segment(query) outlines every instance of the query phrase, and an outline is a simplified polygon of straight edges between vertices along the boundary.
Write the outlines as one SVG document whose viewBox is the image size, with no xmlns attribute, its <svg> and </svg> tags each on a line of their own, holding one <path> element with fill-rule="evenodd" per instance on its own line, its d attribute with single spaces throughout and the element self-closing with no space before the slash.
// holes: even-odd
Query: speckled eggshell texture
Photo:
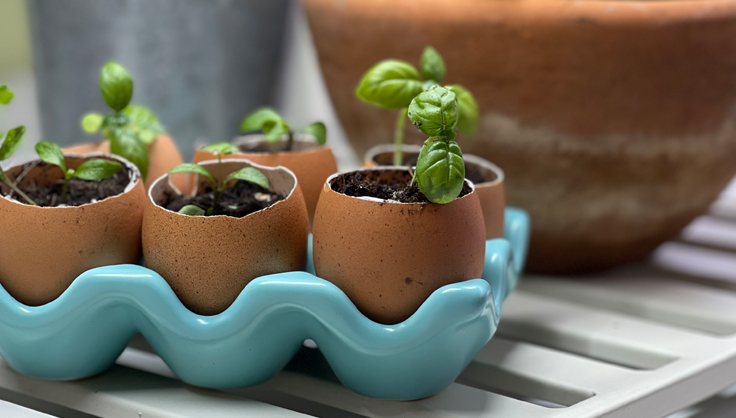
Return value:
<svg viewBox="0 0 736 418">
<path fill-rule="evenodd" d="M 337 172 L 337 167 L 335 159 L 330 148 L 325 146 L 321 146 L 310 137 L 296 135 L 294 143 L 294 151 L 288 152 L 245 152 L 224 156 L 224 158 L 245 158 L 257 164 L 268 166 L 283 166 L 293 171 L 297 178 L 305 200 L 311 224 L 324 181 L 331 175 Z M 254 147 L 264 144 L 263 135 L 250 135 L 237 138 L 232 143 L 240 147 Z M 213 159 L 213 154 L 199 149 L 194 156 L 194 162 Z M 272 150 L 282 150 L 284 146 L 283 141 L 266 145 Z"/>
<path fill-rule="evenodd" d="M 149 155 L 149 168 L 147 177 L 145 183 L 146 190 L 148 190 L 155 180 L 166 173 L 174 167 L 183 163 L 183 159 L 179 150 L 172 138 L 166 135 L 159 135 L 156 140 L 152 144 L 148 145 Z M 90 153 L 110 153 L 110 144 L 108 140 L 97 143 L 90 143 L 71 146 L 63 149 L 65 153 L 87 154 Z M 177 175 L 172 178 L 172 181 L 179 190 L 186 190 L 189 188 L 189 176 Z"/>
<path fill-rule="evenodd" d="M 90 269 L 109 265 L 135 263 L 139 262 L 141 251 L 141 226 L 145 202 L 145 191 L 138 169 L 126 160 L 111 155 L 91 154 L 85 156 L 66 154 L 66 165 L 74 169 L 89 158 L 105 158 L 126 164 L 131 171 L 131 180 L 124 193 L 98 202 L 75 207 L 38 207 L 20 203 L 0 195 L 0 282 L 7 291 L 20 302 L 29 305 L 41 305 L 49 302 L 61 295 L 78 275 Z M 58 167 L 45 164 L 31 169 L 21 181 L 22 185 L 34 180 L 38 185 L 61 179 L 62 173 Z M 12 181 L 22 172 L 24 166 L 17 166 L 6 171 Z M 10 190 L 2 184 L 3 194 Z"/>
<path fill-rule="evenodd" d="M 314 241 L 314 262 L 317 276 L 332 282 L 345 292 L 362 313 L 375 321 L 386 324 L 398 323 L 410 317 L 433 291 L 447 284 L 482 277 L 485 252 L 485 236 L 482 209 L 476 193 L 472 192 L 448 204 L 410 204 L 348 196 L 332 190 L 331 184 L 340 174 L 330 176 L 324 186 L 315 216 L 313 229 Z M 397 170 L 406 173 L 404 168 L 395 166 L 360 170 L 364 175 L 391 178 Z"/>
<path fill-rule="evenodd" d="M 503 238 L 504 230 L 504 216 L 506 201 L 505 197 L 504 176 L 503 170 L 494 164 L 480 157 L 469 154 L 464 154 L 464 160 L 480 167 L 486 177 L 492 180 L 475 185 L 475 191 L 481 203 L 485 223 L 486 239 Z M 382 165 L 390 165 L 392 161 L 394 148 L 394 144 L 380 144 L 371 148 L 366 152 L 364 160 L 364 167 L 378 167 Z M 402 144 L 402 150 L 404 154 L 418 154 L 421 149 L 421 145 L 407 144 Z"/>
<path fill-rule="evenodd" d="M 484 178 L 492 180 L 477 184 L 475 184 L 475 192 L 478 196 L 482 207 L 485 224 L 486 239 L 491 239 L 502 238 L 504 235 L 504 216 L 506 203 L 504 182 L 505 178 L 503 170 L 494 164 L 480 157 L 466 153 L 463 157 L 467 163 L 474 164 L 480 168 L 484 175 Z"/>
<path fill-rule="evenodd" d="M 304 270 L 306 261 L 308 226 L 306 205 L 294 174 L 284 167 L 267 167 L 254 164 L 247 160 L 223 160 L 222 176 L 247 166 L 255 167 L 264 173 L 271 183 L 271 189 L 288 197 L 267 208 L 241 218 L 225 216 L 187 216 L 161 208 L 167 193 L 180 194 L 170 183 L 167 174 L 156 180 L 149 191 L 143 226 L 143 249 L 146 265 L 166 279 L 183 304 L 195 313 L 203 315 L 215 315 L 227 309 L 251 280 L 264 275 L 282 272 Z M 217 177 L 217 160 L 199 163 Z M 209 183 L 209 179 L 194 177 L 201 190 Z"/>
</svg>

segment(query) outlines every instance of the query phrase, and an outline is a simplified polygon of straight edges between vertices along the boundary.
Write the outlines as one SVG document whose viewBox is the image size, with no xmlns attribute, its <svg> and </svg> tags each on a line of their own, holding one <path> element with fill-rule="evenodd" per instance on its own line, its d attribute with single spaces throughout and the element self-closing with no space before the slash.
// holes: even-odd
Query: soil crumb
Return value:
<svg viewBox="0 0 736 418">
<path fill-rule="evenodd" d="M 225 190 L 219 203 L 210 216 L 223 215 L 237 218 L 241 218 L 271 206 L 279 201 L 284 200 L 285 196 L 261 187 L 253 183 L 239 180 Z M 211 187 L 207 187 L 204 192 L 193 197 L 178 195 L 166 195 L 166 200 L 162 206 L 167 209 L 176 212 L 188 205 L 195 205 L 206 211 L 213 206 L 214 198 L 214 191 Z"/>
</svg>

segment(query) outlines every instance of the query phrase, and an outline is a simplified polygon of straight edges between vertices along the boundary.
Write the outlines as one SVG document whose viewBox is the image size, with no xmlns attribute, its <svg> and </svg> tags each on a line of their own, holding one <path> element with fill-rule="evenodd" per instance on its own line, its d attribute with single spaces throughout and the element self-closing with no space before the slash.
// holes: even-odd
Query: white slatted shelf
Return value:
<svg viewBox="0 0 736 418">
<path fill-rule="evenodd" d="M 339 383 L 318 350 L 304 349 L 290 365 L 274 379 L 258 387 L 221 391 L 196 389 L 179 382 L 159 357 L 147 350 L 145 342 L 134 341 L 118 361 L 119 366 L 99 376 L 77 382 L 51 382 L 22 377 L 0 362 L 0 397 L 24 407 L 0 404 L 0 417 L 4 407 L 19 407 L 17 417 L 38 416 L 34 409 L 58 417 L 87 418 L 92 416 L 141 418 L 257 416 L 394 417 L 612 418 L 638 417 L 705 418 L 731 417 L 736 406 L 736 388 L 708 399 L 736 382 L 736 187 L 731 187 L 725 196 L 713 205 L 711 213 L 694 221 L 679 238 L 660 247 L 647 263 L 632 265 L 591 277 L 524 277 L 519 288 L 505 304 L 498 335 L 483 349 L 453 385 L 436 396 L 412 402 L 395 402 L 370 399 L 352 393 Z"/>
</svg>

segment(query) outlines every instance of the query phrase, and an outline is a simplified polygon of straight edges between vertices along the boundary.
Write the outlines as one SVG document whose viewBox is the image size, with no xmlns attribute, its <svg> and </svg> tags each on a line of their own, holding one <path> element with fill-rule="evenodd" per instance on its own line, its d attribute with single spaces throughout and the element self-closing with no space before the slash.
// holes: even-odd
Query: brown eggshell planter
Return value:
<svg viewBox="0 0 736 418">
<path fill-rule="evenodd" d="M 241 218 L 225 216 L 187 216 L 166 209 L 160 206 L 168 194 L 182 194 L 170 181 L 169 175 L 160 176 L 149 190 L 143 224 L 143 250 L 146 266 L 160 274 L 168 283 L 185 306 L 199 315 L 216 315 L 227 309 L 250 281 L 261 276 L 277 273 L 304 270 L 307 256 L 308 220 L 306 205 L 294 173 L 284 167 L 267 167 L 242 159 L 229 159 L 222 162 L 222 176 L 248 166 L 259 169 L 270 180 L 272 190 L 287 196 L 275 204 Z M 217 160 L 199 162 L 218 179 Z M 197 192 L 202 191 L 209 183 L 208 179 L 195 176 L 194 180 L 198 187 Z"/>
<path fill-rule="evenodd" d="M 138 169 L 131 163 L 117 156 L 93 153 L 86 155 L 66 154 L 66 165 L 74 169 L 90 158 L 103 158 L 119 162 L 127 167 L 130 174 L 130 180 L 123 193 L 100 201 L 79 206 L 41 207 L 22 203 L 6 196 L 10 189 L 0 182 L 0 231 L 0 284 L 17 300 L 29 306 L 43 305 L 59 297 L 79 275 L 88 270 L 98 267 L 119 264 L 137 263 L 140 259 L 141 249 L 141 227 L 145 202 L 145 190 Z M 38 184 L 47 184 L 62 177 L 61 171 L 58 167 L 40 163 L 27 171 L 19 182 L 21 186 L 34 182 Z M 25 164 L 9 168 L 6 173 L 12 182 L 29 166 Z"/>
<path fill-rule="evenodd" d="M 463 157 L 466 163 L 474 164 L 481 172 L 486 181 L 475 184 L 475 191 L 481 203 L 485 222 L 486 240 L 504 237 L 504 214 L 506 205 L 504 181 L 505 177 L 504 172 L 501 168 L 485 159 L 471 154 L 464 154 Z M 371 148 L 365 153 L 364 167 L 375 167 L 393 165 L 394 144 L 381 144 Z M 421 149 L 421 145 L 407 144 L 402 144 L 402 151 L 405 160 L 408 156 L 418 155 Z"/>
<path fill-rule="evenodd" d="M 236 138 L 232 143 L 243 151 L 222 158 L 247 159 L 257 164 L 268 166 L 282 166 L 288 168 L 296 175 L 306 203 L 311 224 L 324 181 L 331 175 L 337 172 L 337 165 L 333 154 L 329 147 L 319 145 L 312 137 L 296 134 L 294 140 L 293 151 L 283 151 L 286 139 L 270 144 L 265 142 L 263 135 L 248 135 Z M 214 154 L 200 149 L 195 152 L 193 163 L 216 158 Z M 258 151 L 248 151 L 258 147 Z"/>
<path fill-rule="evenodd" d="M 403 203 L 367 197 L 353 197 L 335 191 L 332 186 L 343 173 L 330 176 L 324 185 L 315 215 L 313 229 L 313 250 L 316 275 L 336 285 L 348 296 L 363 314 L 375 321 L 386 324 L 398 323 L 410 317 L 433 292 L 444 285 L 481 277 L 483 271 L 486 240 L 483 213 L 478 195 L 469 181 L 471 192 L 447 204 L 415 203 Z M 358 169 L 362 174 L 379 182 L 389 181 L 399 173 L 409 174 L 405 166 Z"/>
</svg>

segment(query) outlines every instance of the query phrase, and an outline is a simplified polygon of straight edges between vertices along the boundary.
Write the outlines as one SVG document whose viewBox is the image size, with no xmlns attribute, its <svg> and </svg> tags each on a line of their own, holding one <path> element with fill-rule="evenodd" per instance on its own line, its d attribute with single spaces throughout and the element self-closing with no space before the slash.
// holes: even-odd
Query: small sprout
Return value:
<svg viewBox="0 0 736 418">
<path fill-rule="evenodd" d="M 11 101 L 14 96 L 14 94 L 8 89 L 6 85 L 0 85 L 0 104 L 7 104 Z"/>
<path fill-rule="evenodd" d="M 0 146 L 0 162 L 7 160 L 14 154 L 20 145 L 25 131 L 25 126 L 19 126 L 7 132 L 4 140 Z M 34 201 L 21 191 L 19 187 L 7 177 L 7 176 L 0 165 L 0 181 L 7 185 L 11 190 L 17 194 L 28 203 L 32 205 L 37 205 Z M 4 85 L 0 85 L 0 104 L 8 104 L 15 95 Z M 0 139 L 2 139 L 2 133 L 0 133 Z"/>
<path fill-rule="evenodd" d="M 149 154 L 147 146 L 154 142 L 157 136 L 166 132 L 157 117 L 147 108 L 142 106 L 129 104 L 133 93 L 133 81 L 127 70 L 115 62 L 108 62 L 101 70 L 99 83 L 103 98 L 112 111 L 106 115 L 92 112 L 83 116 L 81 120 L 82 129 L 89 134 L 101 132 L 104 138 L 110 140 L 112 153 L 123 157 L 132 162 L 139 168 L 144 179 L 147 175 L 149 163 Z"/>
<path fill-rule="evenodd" d="M 246 167 L 231 173 L 226 177 L 224 181 L 219 181 L 213 176 L 203 167 L 197 164 L 190 163 L 186 163 L 175 167 L 169 171 L 169 174 L 184 173 L 194 173 L 209 179 L 214 193 L 213 205 L 204 212 L 208 215 L 212 214 L 221 201 L 224 192 L 228 184 L 233 180 L 241 180 L 253 183 L 265 189 L 270 188 L 270 183 L 267 177 L 260 171 L 252 167 Z M 224 147 L 230 144 L 212 144 L 202 149 L 214 152 L 213 149 L 224 149 L 223 153 L 218 153 L 218 172 L 222 174 L 222 161 L 220 157 L 223 154 L 228 154 L 237 151 L 237 148 L 231 146 L 234 150 Z M 178 212 L 188 215 L 190 213 L 183 213 L 186 206 Z M 197 217 L 202 215 L 193 215 Z"/>
<path fill-rule="evenodd" d="M 409 115 L 413 123 L 425 134 L 430 137 L 425 141 L 419 155 L 413 180 L 417 181 L 419 189 L 433 203 L 444 204 L 453 201 L 461 192 L 464 184 L 465 170 L 461 149 L 453 139 L 456 135 L 453 129 L 458 122 L 458 102 L 455 94 L 451 90 L 439 87 L 420 93 L 409 106 Z"/>
<path fill-rule="evenodd" d="M 265 134 L 265 140 L 270 143 L 274 143 L 280 140 L 283 135 L 288 135 L 288 139 L 285 151 L 291 151 L 293 147 L 294 133 L 281 115 L 271 108 L 265 107 L 256 110 L 245 118 L 241 123 L 241 131 L 246 132 L 259 131 Z M 315 122 L 303 128 L 299 131 L 312 135 L 320 145 L 325 145 L 327 134 L 325 125 L 321 122 Z"/>
<path fill-rule="evenodd" d="M 394 153 L 393 164 L 399 166 L 403 164 L 402 146 L 404 139 L 405 123 L 409 107 L 415 97 L 425 91 L 429 91 L 438 87 L 444 78 L 446 71 L 444 60 L 434 48 L 426 46 L 421 57 L 419 71 L 410 64 L 402 61 L 392 59 L 379 62 L 365 73 L 358 86 L 355 93 L 358 98 L 371 104 L 388 109 L 398 109 L 399 113 L 396 122 L 394 133 Z M 458 85 L 445 87 L 458 96 L 460 103 L 457 113 L 459 120 L 457 127 L 465 136 L 472 137 L 477 130 L 479 116 L 478 107 L 472 94 L 466 89 Z M 425 122 L 420 120 L 413 123 L 420 128 Z M 419 76 L 420 71 L 424 78 L 424 83 L 420 80 Z"/>
<path fill-rule="evenodd" d="M 54 143 L 46 142 L 40 142 L 35 145 L 35 149 L 42 161 L 60 167 L 64 175 L 61 198 L 65 200 L 68 190 L 68 182 L 74 177 L 90 181 L 100 181 L 111 177 L 117 173 L 122 167 L 120 163 L 103 159 L 90 159 L 81 164 L 77 169 L 67 168 L 65 162 L 65 157 L 60 147 Z"/>
<path fill-rule="evenodd" d="M 186 205 L 179 210 L 178 213 L 190 216 L 205 216 L 206 212 L 205 210 L 195 205 Z"/>
</svg>

